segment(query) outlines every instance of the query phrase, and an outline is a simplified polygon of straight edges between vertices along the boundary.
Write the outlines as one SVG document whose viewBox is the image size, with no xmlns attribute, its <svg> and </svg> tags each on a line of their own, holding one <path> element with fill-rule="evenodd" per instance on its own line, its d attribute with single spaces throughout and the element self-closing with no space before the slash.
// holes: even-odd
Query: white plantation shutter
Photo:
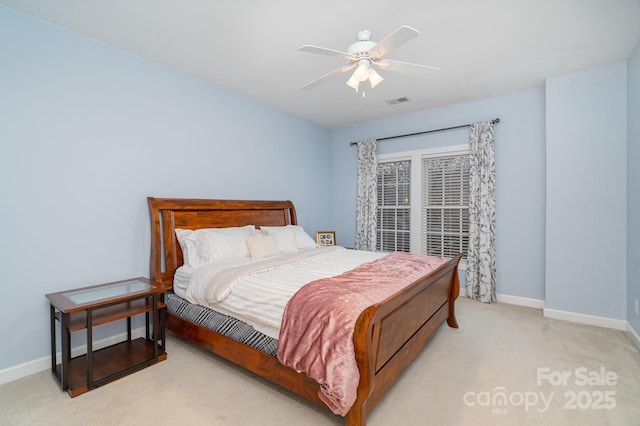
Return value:
<svg viewBox="0 0 640 426">
<path fill-rule="evenodd" d="M 382 162 L 378 163 L 377 179 L 377 232 L 376 251 L 399 251 L 410 252 L 410 226 L 411 160 L 405 160 L 401 161 Z"/>
<path fill-rule="evenodd" d="M 451 257 L 460 252 L 466 253 L 469 239 L 469 154 L 422 158 L 422 237 L 422 253 L 435 256 Z"/>
</svg>

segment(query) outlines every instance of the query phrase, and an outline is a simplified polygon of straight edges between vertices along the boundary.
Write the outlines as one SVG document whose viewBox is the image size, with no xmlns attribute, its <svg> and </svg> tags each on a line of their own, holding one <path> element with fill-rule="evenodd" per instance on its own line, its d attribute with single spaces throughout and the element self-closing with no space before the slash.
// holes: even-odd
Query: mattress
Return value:
<svg viewBox="0 0 640 426">
<path fill-rule="evenodd" d="M 233 317 L 218 312 L 212 309 L 198 305 L 193 304 L 171 291 L 165 294 L 167 308 L 168 312 L 174 315 L 233 339 L 237 341 L 276 357 L 278 342 L 277 340 L 258 331 L 248 324 Z"/>
<path fill-rule="evenodd" d="M 337 246 L 329 248 L 313 249 L 314 254 L 301 258 L 297 255 L 284 255 L 269 260 L 268 267 L 262 267 L 265 261 L 253 261 L 249 258 L 227 259 L 221 262 L 213 262 L 194 269 L 182 267 L 175 273 L 174 290 L 177 295 L 196 305 L 206 306 L 220 314 L 238 319 L 265 335 L 277 340 L 285 306 L 296 291 L 307 283 L 323 278 L 339 275 L 364 263 L 384 257 L 386 253 L 350 250 Z M 206 291 L 210 281 L 218 273 L 228 267 L 243 267 L 252 263 L 256 264 L 256 270 L 235 280 L 221 300 L 212 300 Z M 282 262 L 276 267 L 273 262 Z"/>
</svg>

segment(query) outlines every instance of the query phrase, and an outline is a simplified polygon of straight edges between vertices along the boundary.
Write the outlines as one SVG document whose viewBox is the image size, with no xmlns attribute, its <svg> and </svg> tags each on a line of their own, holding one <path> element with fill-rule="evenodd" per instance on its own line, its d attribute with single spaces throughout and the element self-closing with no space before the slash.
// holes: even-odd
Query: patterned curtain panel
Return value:
<svg viewBox="0 0 640 426">
<path fill-rule="evenodd" d="M 465 293 L 467 297 L 489 303 L 496 300 L 496 256 L 495 233 L 495 206 L 496 202 L 495 191 L 494 131 L 492 122 L 479 122 L 471 125 L 470 136 L 470 165 L 469 238 L 467 258 L 466 287 Z"/>
<path fill-rule="evenodd" d="M 362 250 L 375 251 L 376 245 L 376 233 L 377 193 L 377 141 L 374 139 L 363 141 L 357 143 L 358 154 L 357 175 L 357 200 L 356 223 L 356 234 L 355 249 Z"/>
</svg>

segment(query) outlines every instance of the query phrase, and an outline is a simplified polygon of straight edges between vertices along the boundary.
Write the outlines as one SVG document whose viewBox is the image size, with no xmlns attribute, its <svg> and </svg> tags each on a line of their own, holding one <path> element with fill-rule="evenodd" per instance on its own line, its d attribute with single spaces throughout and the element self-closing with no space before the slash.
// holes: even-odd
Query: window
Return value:
<svg viewBox="0 0 640 426">
<path fill-rule="evenodd" d="M 460 252 L 467 253 L 469 233 L 469 156 L 465 154 L 452 156 L 436 157 L 425 157 L 422 161 L 422 252 L 434 256 L 452 257 Z"/>
<path fill-rule="evenodd" d="M 410 251 L 410 218 L 411 208 L 410 204 L 411 196 L 411 160 L 406 160 L 399 161 L 379 162 L 377 172 L 377 234 L 376 249 L 380 251 Z"/>
<path fill-rule="evenodd" d="M 469 239 L 469 157 L 468 144 L 443 148 L 391 154 L 378 155 L 377 189 L 378 203 L 377 222 L 377 251 L 404 251 L 446 257 L 451 257 L 460 252 L 466 253 Z"/>
</svg>

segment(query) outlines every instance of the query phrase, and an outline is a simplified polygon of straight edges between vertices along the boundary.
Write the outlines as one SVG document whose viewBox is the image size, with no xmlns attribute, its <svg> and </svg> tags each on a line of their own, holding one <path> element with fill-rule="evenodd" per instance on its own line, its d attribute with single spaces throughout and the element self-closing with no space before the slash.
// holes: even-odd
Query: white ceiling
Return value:
<svg viewBox="0 0 640 426">
<path fill-rule="evenodd" d="M 2 4 L 172 68 L 188 73 L 243 95 L 316 122 L 330 128 L 542 86 L 546 76 L 626 59 L 640 39 L 640 0 L 349 0 L 243 0 L 223 1 L 201 0 L 0 0 Z M 340 76 L 309 91 L 298 89 L 304 84 L 344 64 L 337 58 L 298 52 L 297 48 L 306 43 L 343 51 L 354 42 L 357 30 L 368 29 L 373 33 L 373 40 L 379 41 L 403 25 L 408 25 L 422 32 L 420 36 L 391 52 L 386 58 L 441 67 L 443 71 L 436 80 L 426 80 L 401 74 L 379 71 L 385 79 L 377 88 L 367 90 L 365 99 L 344 84 L 349 75 Z M 391 106 L 385 101 L 407 96 L 411 101 Z"/>
</svg>

